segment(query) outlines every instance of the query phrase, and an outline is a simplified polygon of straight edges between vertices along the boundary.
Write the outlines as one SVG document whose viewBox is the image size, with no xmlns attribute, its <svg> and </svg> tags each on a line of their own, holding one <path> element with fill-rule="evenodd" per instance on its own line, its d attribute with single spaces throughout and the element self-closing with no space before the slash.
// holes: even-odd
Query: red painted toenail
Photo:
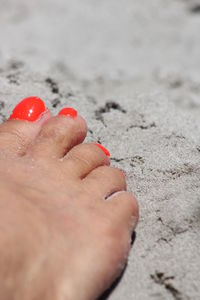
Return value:
<svg viewBox="0 0 200 300">
<path fill-rule="evenodd" d="M 62 109 L 59 113 L 59 115 L 63 115 L 73 118 L 75 118 L 77 115 L 78 114 L 76 110 L 72 108 L 66 108 Z"/>
<path fill-rule="evenodd" d="M 10 117 L 10 119 L 14 119 L 31 121 L 31 122 L 35 121 L 39 118 L 42 113 L 44 113 L 46 109 L 45 106 L 44 102 L 38 97 L 32 96 L 34 97 L 29 97 L 22 100 L 14 109 Z"/>
<path fill-rule="evenodd" d="M 110 157 L 110 153 L 109 152 L 105 147 L 98 143 L 96 143 L 96 147 L 97 146 L 109 157 Z"/>
</svg>

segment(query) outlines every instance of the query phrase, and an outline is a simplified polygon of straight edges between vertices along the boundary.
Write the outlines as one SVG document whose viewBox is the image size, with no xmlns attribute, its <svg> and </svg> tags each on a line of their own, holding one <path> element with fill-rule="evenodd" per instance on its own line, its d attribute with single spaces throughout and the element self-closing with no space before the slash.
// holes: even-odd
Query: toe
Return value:
<svg viewBox="0 0 200 300">
<path fill-rule="evenodd" d="M 71 117 L 66 115 L 59 115 L 48 120 L 42 128 L 39 134 L 36 139 L 35 143 L 30 147 L 29 152 L 32 156 L 36 158 L 49 159 L 62 158 L 71 148 L 80 143 L 84 140 L 87 132 L 87 128 L 86 123 L 81 116 L 75 116 Z"/>
<path fill-rule="evenodd" d="M 111 195 L 116 192 L 126 190 L 126 183 L 125 176 L 123 171 L 113 167 L 103 166 L 95 169 L 83 180 L 83 184 L 88 191 L 97 196 L 100 200 L 108 198 Z"/>
<path fill-rule="evenodd" d="M 105 153 L 97 144 L 93 143 L 88 143 L 86 144 L 81 144 L 76 146 L 72 149 L 68 153 L 63 161 L 63 170 L 70 172 L 71 176 L 75 177 L 76 178 L 83 178 L 87 175 L 93 170 L 100 166 L 107 165 L 111 164 L 109 158 Z"/>
<path fill-rule="evenodd" d="M 16 106 L 11 115 L 9 120 L 0 125 L 0 149 L 1 153 L 10 153 L 14 154 L 21 156 L 25 154 L 28 147 L 34 140 L 43 125 L 47 119 L 51 118 L 51 114 L 49 110 L 45 108 L 44 102 L 40 99 L 36 97 L 30 97 L 23 100 Z"/>
<path fill-rule="evenodd" d="M 131 193 L 125 192 L 121 191 L 123 192 L 118 192 L 110 196 L 105 203 L 106 206 L 111 215 L 111 219 L 122 228 L 128 229 L 130 235 L 135 228 L 137 224 L 139 217 L 139 210 L 138 203 L 136 199 Z"/>
</svg>

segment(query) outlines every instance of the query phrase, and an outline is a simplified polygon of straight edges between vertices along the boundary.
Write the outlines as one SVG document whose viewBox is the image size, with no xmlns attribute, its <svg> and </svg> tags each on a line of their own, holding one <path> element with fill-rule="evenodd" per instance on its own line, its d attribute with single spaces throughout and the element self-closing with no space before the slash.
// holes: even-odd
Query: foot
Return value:
<svg viewBox="0 0 200 300">
<path fill-rule="evenodd" d="M 82 144 L 87 132 L 86 122 L 72 109 L 63 109 L 58 116 L 53 117 L 40 99 L 33 98 L 22 101 L 16 108 L 8 121 L 0 125 L 0 266 L 4 265 L 0 272 L 0 299 L 31 300 L 49 299 L 58 300 L 94 300 L 107 288 L 121 272 L 126 261 L 130 247 L 131 233 L 135 228 L 138 218 L 138 206 L 135 198 L 126 191 L 126 183 L 123 171 L 109 166 L 109 152 L 104 148 L 96 144 Z M 6 242 L 7 250 L 4 254 L 2 250 Z"/>
</svg>

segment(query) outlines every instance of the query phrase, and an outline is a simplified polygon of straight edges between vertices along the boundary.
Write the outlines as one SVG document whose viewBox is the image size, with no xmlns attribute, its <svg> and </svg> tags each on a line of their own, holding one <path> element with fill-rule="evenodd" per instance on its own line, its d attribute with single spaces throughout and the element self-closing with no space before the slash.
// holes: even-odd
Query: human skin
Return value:
<svg viewBox="0 0 200 300">
<path fill-rule="evenodd" d="M 126 262 L 130 248 L 131 235 L 136 226 L 138 219 L 138 206 L 135 197 L 126 191 L 126 182 L 124 172 L 110 166 L 109 151 L 94 143 L 82 144 L 87 132 L 87 127 L 84 119 L 73 110 L 67 110 L 54 118 L 45 106 L 42 108 L 41 102 L 35 101 L 34 110 L 39 105 L 38 111 L 31 121 L 25 117 L 30 107 L 23 106 L 23 114 L 15 113 L 8 121 L 0 125 L 0 299 L 9 300 L 38 299 L 49 300 L 94 300 L 119 276 Z"/>
</svg>

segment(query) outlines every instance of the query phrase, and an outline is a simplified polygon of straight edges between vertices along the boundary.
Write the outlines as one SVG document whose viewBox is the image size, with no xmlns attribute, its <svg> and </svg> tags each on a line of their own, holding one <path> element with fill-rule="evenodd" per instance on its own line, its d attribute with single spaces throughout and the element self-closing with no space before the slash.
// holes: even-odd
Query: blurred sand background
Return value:
<svg viewBox="0 0 200 300">
<path fill-rule="evenodd" d="M 126 169 L 129 190 L 135 193 L 140 203 L 141 217 L 136 240 L 131 252 L 127 268 L 122 279 L 109 295 L 105 296 L 110 300 L 200 300 L 200 294 L 200 1 L 184 0 L 38 0 L 31 1 L 20 0 L 0 0 L 0 120 L 6 119 L 14 105 L 21 99 L 30 95 L 37 95 L 44 99 L 55 114 L 66 105 L 75 108 L 87 119 L 89 130 L 87 141 L 100 141 L 110 150 L 112 157 L 112 165 Z"/>
</svg>

